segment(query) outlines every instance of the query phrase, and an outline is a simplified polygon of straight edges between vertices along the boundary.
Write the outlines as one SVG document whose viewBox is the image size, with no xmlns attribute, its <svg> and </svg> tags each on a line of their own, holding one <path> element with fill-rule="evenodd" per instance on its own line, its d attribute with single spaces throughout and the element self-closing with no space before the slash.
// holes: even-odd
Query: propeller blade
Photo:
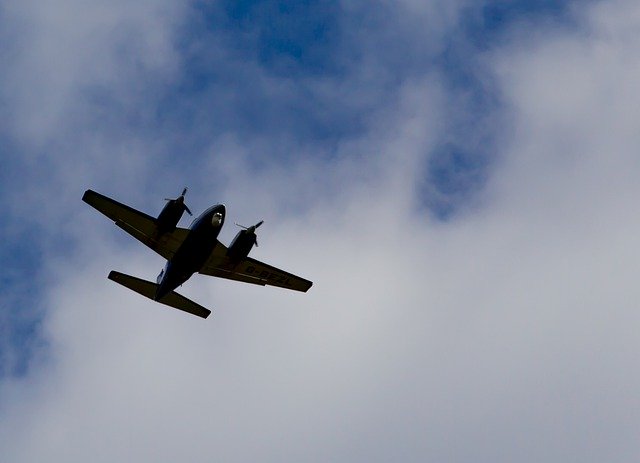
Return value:
<svg viewBox="0 0 640 463">
<path fill-rule="evenodd" d="M 235 225 L 245 230 L 250 230 L 250 229 L 254 231 L 264 223 L 264 220 L 261 220 L 261 221 L 254 225 L 248 227 L 240 224 L 236 222 L 234 222 Z"/>
<path fill-rule="evenodd" d="M 164 198 L 165 201 L 178 200 L 181 198 L 184 199 L 184 197 L 186 194 L 188 190 L 188 189 L 186 186 L 182 191 L 181 195 L 177 198 Z"/>
</svg>

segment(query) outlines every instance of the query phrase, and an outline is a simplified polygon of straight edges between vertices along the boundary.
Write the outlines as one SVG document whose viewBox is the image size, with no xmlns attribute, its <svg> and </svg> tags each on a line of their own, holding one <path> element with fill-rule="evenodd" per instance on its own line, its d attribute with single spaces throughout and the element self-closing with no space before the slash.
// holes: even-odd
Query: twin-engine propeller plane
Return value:
<svg viewBox="0 0 640 463">
<path fill-rule="evenodd" d="M 91 190 L 85 192 L 82 199 L 115 222 L 115 224 L 168 260 L 155 283 L 114 271 L 109 272 L 108 278 L 148 298 L 206 319 L 211 311 L 174 291 L 196 272 L 207 275 L 260 285 L 270 285 L 305 292 L 312 286 L 312 282 L 249 257 L 249 252 L 257 242 L 256 230 L 264 221 L 249 227 L 242 227 L 228 248 L 217 239 L 225 220 L 225 206 L 220 204 L 209 208 L 193 221 L 189 229 L 181 228 L 177 225 L 184 212 L 191 213 L 184 201 L 186 187 L 178 198 L 169 200 L 156 219 L 148 215 Z"/>
</svg>

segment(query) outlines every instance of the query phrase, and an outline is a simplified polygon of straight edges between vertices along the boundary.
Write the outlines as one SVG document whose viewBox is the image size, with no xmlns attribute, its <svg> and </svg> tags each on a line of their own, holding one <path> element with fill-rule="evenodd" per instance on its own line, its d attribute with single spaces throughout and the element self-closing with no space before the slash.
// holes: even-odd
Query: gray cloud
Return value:
<svg viewBox="0 0 640 463">
<path fill-rule="evenodd" d="M 49 343 L 27 377 L 0 382 L 0 445 L 9 461 L 219 460 L 306 461 L 449 461 L 454 462 L 635 461 L 639 451 L 634 430 L 638 429 L 637 302 L 638 222 L 635 218 L 637 111 L 637 8 L 632 1 L 602 3 L 579 15 L 580 31 L 551 28 L 526 41 L 518 34 L 483 57 L 504 96 L 508 135 L 500 145 L 499 160 L 472 207 L 444 224 L 414 212 L 423 159 L 451 128 L 439 120 L 453 100 L 436 72 L 406 79 L 395 90 L 398 97 L 368 118 L 363 132 L 338 141 L 331 164 L 322 157 L 324 146 L 287 140 L 285 146 L 307 155 L 286 165 L 255 166 L 251 153 L 272 152 L 279 141 L 260 136 L 246 140 L 232 133 L 211 140 L 199 165 L 190 205 L 196 211 L 217 200 L 226 202 L 232 221 L 266 220 L 255 257 L 312 278 L 316 285 L 305 295 L 196 277 L 180 291 L 215 309 L 210 321 L 202 322 L 152 304 L 104 279 L 110 268 L 152 279 L 163 263 L 81 204 L 74 192 L 91 180 L 133 205 L 152 212 L 160 200 L 144 191 L 162 148 L 151 137 L 125 136 L 125 142 L 104 137 L 94 139 L 95 157 L 73 157 L 36 195 L 47 196 L 60 184 L 75 230 L 66 232 L 73 244 L 64 254 L 46 255 L 43 271 L 49 276 L 44 334 Z M 41 221 L 51 235 L 61 220 Z M 124 162 L 127 174 L 117 175 Z"/>
</svg>

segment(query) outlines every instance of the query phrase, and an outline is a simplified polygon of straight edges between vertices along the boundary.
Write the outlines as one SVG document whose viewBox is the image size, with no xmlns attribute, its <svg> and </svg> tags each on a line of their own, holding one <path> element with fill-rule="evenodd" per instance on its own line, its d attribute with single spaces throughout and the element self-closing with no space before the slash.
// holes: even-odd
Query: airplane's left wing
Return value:
<svg viewBox="0 0 640 463">
<path fill-rule="evenodd" d="M 87 190 L 81 199 L 114 221 L 116 225 L 155 251 L 167 260 L 171 259 L 184 240 L 189 230 L 177 227 L 171 232 L 159 234 L 157 226 L 156 219 L 146 214 L 91 190 Z"/>
<path fill-rule="evenodd" d="M 218 242 L 211 256 L 198 273 L 264 286 L 267 285 L 304 292 L 308 291 L 313 283 L 310 281 L 249 257 L 244 258 L 242 261 L 236 263 L 230 260 L 226 255 L 227 248 L 222 243 Z"/>
</svg>

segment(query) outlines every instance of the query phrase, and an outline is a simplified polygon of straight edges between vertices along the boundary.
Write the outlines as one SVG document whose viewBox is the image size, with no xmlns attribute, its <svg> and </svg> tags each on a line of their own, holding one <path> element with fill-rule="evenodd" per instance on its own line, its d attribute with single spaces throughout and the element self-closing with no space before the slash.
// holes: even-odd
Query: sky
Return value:
<svg viewBox="0 0 640 463">
<path fill-rule="evenodd" d="M 551 1 L 432 0 L 218 1 L 0 1 L 0 259 L 0 445 L 4 462 L 208 461 L 488 462 L 637 462 L 640 457 L 639 275 L 640 197 L 640 4 L 631 0 Z M 187 205 L 196 215 L 216 202 L 227 205 L 227 223 L 219 238 L 228 244 L 237 231 L 232 222 L 248 225 L 265 220 L 252 256 L 315 282 L 306 295 L 195 275 L 178 291 L 214 311 L 206 321 L 152 302 L 106 279 L 112 269 L 153 281 L 165 262 L 80 200 L 88 187 L 154 216 L 187 185 Z"/>
</svg>

